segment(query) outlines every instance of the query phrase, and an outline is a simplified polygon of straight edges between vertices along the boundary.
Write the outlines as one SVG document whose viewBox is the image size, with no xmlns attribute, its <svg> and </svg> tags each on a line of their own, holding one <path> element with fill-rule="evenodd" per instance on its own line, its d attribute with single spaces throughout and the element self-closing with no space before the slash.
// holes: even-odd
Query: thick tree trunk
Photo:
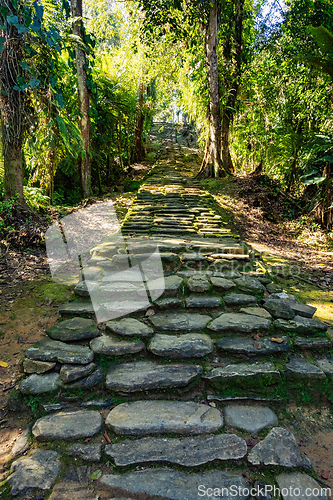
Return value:
<svg viewBox="0 0 333 500">
<path fill-rule="evenodd" d="M 217 54 L 218 42 L 218 20 L 217 3 L 215 0 L 211 5 L 209 15 L 209 20 L 206 27 L 205 38 L 205 49 L 209 96 L 209 109 L 208 113 L 209 123 L 209 136 L 206 145 L 206 150 L 204 158 L 198 177 L 219 177 L 223 175 L 223 167 L 221 159 L 221 122 L 220 99 L 218 64 Z"/>
<path fill-rule="evenodd" d="M 224 78 L 224 86 L 227 94 L 227 98 L 222 115 L 222 161 L 224 169 L 229 173 L 233 173 L 234 169 L 230 151 L 230 143 L 229 139 L 230 133 L 230 128 L 232 124 L 237 97 L 240 84 L 242 68 L 243 38 L 243 16 L 244 0 L 234 0 L 234 49 L 232 52 L 231 41 L 231 36 L 225 45 L 223 53 L 226 66 L 233 64 L 233 69 L 231 77 Z"/>
<path fill-rule="evenodd" d="M 90 195 L 91 185 L 91 168 L 90 147 L 91 139 L 89 110 L 90 106 L 90 97 L 86 82 L 87 78 L 86 68 L 86 54 L 78 45 L 75 50 L 79 101 L 79 105 L 82 116 L 80 120 L 80 127 L 83 144 L 84 154 L 80 159 L 80 169 L 82 192 L 84 199 Z M 83 14 L 82 9 L 82 0 L 71 0 L 71 12 L 72 18 L 82 18 Z M 85 42 L 84 33 L 81 19 L 73 23 L 73 34 L 81 38 L 83 45 Z"/>
<path fill-rule="evenodd" d="M 4 178 L 5 198 L 8 199 L 13 197 L 17 197 L 18 202 L 22 204 L 24 203 L 23 186 L 23 161 L 21 148 L 17 145 L 12 143 L 7 143 L 5 146 L 3 155 L 4 157 L 4 164 L 5 174 Z"/>
<path fill-rule="evenodd" d="M 134 133 L 133 156 L 132 158 L 133 162 L 139 162 L 144 160 L 146 155 L 145 148 L 143 142 L 143 135 L 145 115 L 144 112 L 144 100 L 145 82 L 144 84 L 145 69 L 143 69 L 139 86 L 138 93 L 137 114 L 137 118 Z"/>
<path fill-rule="evenodd" d="M 5 173 L 4 180 L 4 191 L 6 199 L 15 197 L 20 204 L 25 204 L 23 192 L 23 162 L 22 151 L 24 136 L 27 126 L 27 118 L 31 112 L 29 97 L 24 93 L 13 88 L 17 85 L 17 79 L 23 75 L 23 70 L 19 63 L 22 59 L 22 48 L 24 45 L 23 35 L 18 33 L 14 25 L 6 23 L 6 29 L 0 33 L 6 40 L 0 53 L 0 121 L 1 121 L 4 169 Z M 16 10 L 14 9 L 9 13 L 16 15 Z"/>
</svg>

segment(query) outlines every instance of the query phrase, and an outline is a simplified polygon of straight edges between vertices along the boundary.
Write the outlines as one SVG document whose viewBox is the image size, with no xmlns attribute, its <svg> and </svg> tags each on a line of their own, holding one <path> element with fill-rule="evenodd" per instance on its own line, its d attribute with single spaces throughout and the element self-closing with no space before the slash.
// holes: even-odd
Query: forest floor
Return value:
<svg viewBox="0 0 333 500">
<path fill-rule="evenodd" d="M 318 308 L 317 316 L 332 325 L 331 333 L 333 338 L 333 240 L 308 218 L 300 218 L 288 221 L 283 215 L 292 205 L 291 201 L 287 202 L 283 193 L 276 195 L 276 185 L 271 185 L 265 176 L 246 178 L 235 178 L 202 181 L 202 185 L 213 195 L 220 205 L 224 215 L 244 240 L 262 255 L 264 266 L 274 272 L 286 291 L 293 293 L 297 298 Z M 13 249 L 4 241 L 0 242 L 0 361 L 4 364 L 0 368 L 0 480 L 6 474 L 5 464 L 14 440 L 31 418 L 31 413 L 22 409 L 10 413 L 6 406 L 10 390 L 15 387 L 21 377 L 20 362 L 27 347 L 45 335 L 45 329 L 56 322 L 58 305 L 68 300 L 73 292 L 71 287 L 54 283 L 50 274 L 44 247 L 22 250 Z M 307 409 L 300 414 L 299 408 L 292 404 L 286 409 L 285 417 L 305 453 L 311 458 L 315 469 L 327 485 L 333 489 L 333 443 L 332 414 L 330 405 L 318 407 L 315 402 L 308 402 Z M 135 192 L 119 192 L 107 198 L 114 202 L 119 221 L 123 220 L 135 196 Z M 184 164 L 195 174 L 200 166 L 200 156 L 196 150 L 183 146 Z M 74 208 L 58 206 L 48 213 L 48 224 L 84 206 Z M 135 166 L 134 180 L 140 181 L 154 163 Z M 40 228 L 41 233 L 45 231 L 45 219 L 39 219 L 44 226 Z M 97 202 L 100 198 L 91 201 Z"/>
</svg>

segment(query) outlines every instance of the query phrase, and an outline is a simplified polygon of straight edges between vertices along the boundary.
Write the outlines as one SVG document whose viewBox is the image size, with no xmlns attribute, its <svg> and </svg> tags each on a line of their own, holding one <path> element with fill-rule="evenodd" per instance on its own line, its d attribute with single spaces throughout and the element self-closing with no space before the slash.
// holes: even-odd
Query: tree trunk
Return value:
<svg viewBox="0 0 333 500">
<path fill-rule="evenodd" d="M 23 163 L 22 152 L 20 146 L 12 143 L 6 143 L 4 150 L 4 164 L 5 174 L 4 178 L 5 198 L 8 199 L 16 196 L 19 203 L 24 204 L 23 185 Z"/>
<path fill-rule="evenodd" d="M 220 145 L 221 139 L 221 123 L 220 100 L 218 65 L 217 55 L 218 41 L 218 20 L 217 3 L 215 0 L 211 5 L 209 15 L 209 20 L 206 27 L 205 38 L 205 50 L 209 95 L 209 109 L 208 113 L 209 123 L 209 136 L 206 145 L 206 151 L 202 165 L 197 177 L 219 177 L 223 175 L 223 167 L 221 159 L 221 149 Z"/>
<path fill-rule="evenodd" d="M 24 137 L 27 127 L 27 119 L 31 113 L 30 103 L 29 98 L 26 93 L 13 89 L 17 84 L 17 79 L 23 75 L 23 70 L 19 63 L 23 58 L 23 50 L 24 42 L 23 35 L 18 33 L 14 25 L 5 21 L 5 29 L 0 34 L 5 40 L 3 47 L 0 53 L 0 121 L 1 121 L 4 169 L 5 173 L 4 180 L 4 191 L 6 200 L 15 196 L 20 204 L 25 204 L 23 192 L 23 163 L 22 150 Z M 13 15 L 18 14 L 14 8 L 9 12 Z"/>
<path fill-rule="evenodd" d="M 90 195 L 91 185 L 91 167 L 90 148 L 91 138 L 89 110 L 90 106 L 90 100 L 89 91 L 86 82 L 87 78 L 86 65 L 87 61 L 85 52 L 78 45 L 75 50 L 78 88 L 79 105 L 82 116 L 80 120 L 80 127 L 83 144 L 84 154 L 80 159 L 80 171 L 82 191 L 84 199 Z M 71 12 L 72 18 L 80 18 L 80 20 L 75 21 L 73 25 L 73 34 L 81 38 L 83 44 L 85 43 L 84 30 L 83 31 L 82 18 L 83 14 L 82 9 L 82 0 L 71 0 Z"/>
<path fill-rule="evenodd" d="M 132 159 L 134 163 L 142 161 L 145 159 L 146 154 L 143 142 L 143 135 L 145 115 L 144 112 L 144 100 L 145 82 L 144 84 L 145 69 L 143 68 L 138 90 L 139 96 L 138 94 L 137 114 L 137 118 L 134 133 L 133 155 Z"/>
<path fill-rule="evenodd" d="M 231 43 L 231 34 L 225 45 L 223 53 L 226 66 L 233 64 L 233 69 L 231 78 L 225 78 L 224 85 L 227 94 L 227 98 L 222 115 L 222 161 L 224 169 L 229 173 L 235 172 L 230 152 L 230 143 L 229 139 L 230 133 L 230 127 L 232 123 L 240 83 L 242 68 L 243 38 L 243 18 L 244 0 L 234 0 L 234 49 L 232 52 Z"/>
</svg>

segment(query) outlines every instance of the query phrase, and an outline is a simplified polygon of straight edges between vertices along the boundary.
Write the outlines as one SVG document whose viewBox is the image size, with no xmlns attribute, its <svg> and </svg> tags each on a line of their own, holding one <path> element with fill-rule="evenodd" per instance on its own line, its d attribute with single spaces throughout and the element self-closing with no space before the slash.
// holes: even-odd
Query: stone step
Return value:
<svg viewBox="0 0 333 500">
<path fill-rule="evenodd" d="M 156 334 L 151 340 L 147 350 L 158 356 L 162 356 L 174 359 L 191 358 L 200 358 L 212 353 L 213 351 L 213 341 L 208 335 L 200 334 L 186 334 L 180 335 L 160 334 Z"/>
<path fill-rule="evenodd" d="M 211 316 L 207 315 L 192 313 L 158 313 L 153 316 L 149 317 L 150 321 L 156 329 L 160 331 L 181 332 L 197 332 L 203 330 L 206 326 L 211 320 Z"/>
<path fill-rule="evenodd" d="M 127 363 L 111 366 L 106 377 L 106 388 L 112 391 L 128 393 L 142 391 L 155 390 L 179 387 L 184 387 L 204 372 L 201 366 L 189 364 L 175 364 L 161 365 L 148 361 Z"/>
<path fill-rule="evenodd" d="M 223 417 L 220 411 L 216 408 L 193 402 L 148 400 L 120 404 L 111 410 L 105 421 L 107 427 L 118 435 L 130 435 L 135 436 L 171 433 L 187 435 L 192 434 L 204 434 L 217 431 L 223 426 Z"/>
<path fill-rule="evenodd" d="M 180 465 L 188 467 L 193 467 L 208 463 L 216 460 L 225 461 L 242 459 L 247 453 L 247 446 L 245 441 L 241 438 L 234 434 L 211 434 L 211 435 L 177 438 L 146 437 L 136 440 L 127 440 L 114 444 L 105 446 L 105 451 L 106 455 L 112 458 L 117 466 L 128 466 L 126 465 L 154 462 L 166 462 Z"/>
<path fill-rule="evenodd" d="M 277 339 L 273 337 L 269 338 L 261 338 L 258 340 L 254 340 L 249 338 L 239 337 L 226 337 L 216 341 L 216 344 L 219 351 L 235 354 L 240 354 L 252 357 L 254 356 L 271 355 L 288 352 L 291 350 L 291 342 L 289 337 L 281 337 Z"/>
<path fill-rule="evenodd" d="M 224 367 L 213 368 L 209 373 L 202 377 L 214 386 L 223 388 L 230 387 L 239 387 L 243 388 L 248 386 L 255 387 L 259 384 L 264 385 L 271 385 L 280 382 L 280 373 L 273 363 L 267 362 L 257 362 L 255 363 L 246 363 L 230 364 Z"/>
<path fill-rule="evenodd" d="M 219 493 L 226 492 L 227 490 L 234 491 L 232 498 L 236 500 L 246 500 L 250 496 L 241 492 L 248 490 L 249 486 L 243 478 L 241 474 L 229 473 L 218 470 L 200 473 L 194 473 L 188 474 L 168 469 L 145 469 L 138 471 L 131 472 L 124 474 L 104 474 L 100 480 L 101 486 L 107 487 L 112 495 L 129 495 L 133 498 L 144 498 L 166 500 L 198 500 L 198 495 L 204 497 L 212 492 Z"/>
</svg>

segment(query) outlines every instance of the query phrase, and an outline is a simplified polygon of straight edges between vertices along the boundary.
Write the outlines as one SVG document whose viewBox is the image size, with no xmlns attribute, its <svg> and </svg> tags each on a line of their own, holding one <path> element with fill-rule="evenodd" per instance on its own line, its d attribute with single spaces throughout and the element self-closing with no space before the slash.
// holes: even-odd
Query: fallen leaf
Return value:
<svg viewBox="0 0 333 500">
<path fill-rule="evenodd" d="M 260 340 L 260 334 L 256 333 L 258 334 L 254 334 L 252 338 L 255 340 L 258 340 L 256 341 Z"/>
<path fill-rule="evenodd" d="M 326 480 L 327 480 L 331 477 L 331 473 L 328 471 L 323 471 L 321 475 L 322 478 Z"/>
<path fill-rule="evenodd" d="M 283 339 L 281 338 L 276 338 L 274 337 L 270 339 L 272 340 L 270 341 L 281 344 L 282 342 L 283 344 Z"/>
<path fill-rule="evenodd" d="M 91 441 L 92 438 L 88 438 L 82 443 L 87 444 Z"/>
<path fill-rule="evenodd" d="M 261 349 L 261 345 L 257 343 L 255 343 L 254 346 L 257 350 L 260 350 Z"/>
<path fill-rule="evenodd" d="M 106 430 L 103 435 L 108 444 L 111 444 L 111 440 Z"/>
<path fill-rule="evenodd" d="M 8 366 L 8 364 L 6 362 L 2 361 L 0 361 L 0 366 L 4 368 L 7 368 Z"/>
</svg>

